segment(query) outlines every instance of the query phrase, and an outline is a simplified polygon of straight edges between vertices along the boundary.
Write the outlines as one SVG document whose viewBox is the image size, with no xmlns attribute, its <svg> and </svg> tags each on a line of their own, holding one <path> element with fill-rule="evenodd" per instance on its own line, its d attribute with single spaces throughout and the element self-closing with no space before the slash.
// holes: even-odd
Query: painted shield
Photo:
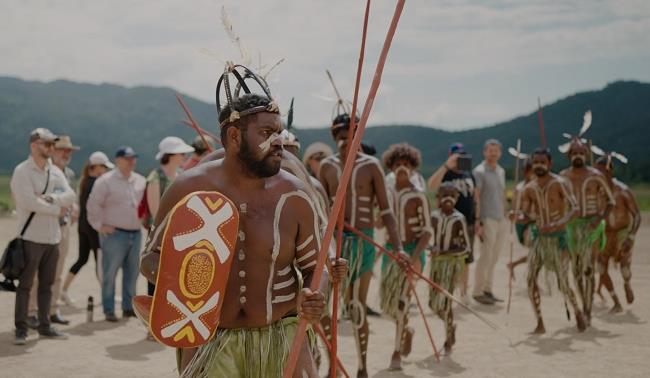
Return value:
<svg viewBox="0 0 650 378">
<path fill-rule="evenodd" d="M 150 307 L 149 326 L 154 337 L 163 344 L 178 348 L 190 348 L 202 345 L 213 337 L 217 329 L 237 237 L 239 222 L 239 215 L 234 204 L 221 193 L 204 191 L 189 194 L 174 207 L 166 225 L 161 244 L 161 253 L 156 288 Z M 140 298 L 134 303 L 139 312 L 148 307 L 148 300 Z"/>
</svg>

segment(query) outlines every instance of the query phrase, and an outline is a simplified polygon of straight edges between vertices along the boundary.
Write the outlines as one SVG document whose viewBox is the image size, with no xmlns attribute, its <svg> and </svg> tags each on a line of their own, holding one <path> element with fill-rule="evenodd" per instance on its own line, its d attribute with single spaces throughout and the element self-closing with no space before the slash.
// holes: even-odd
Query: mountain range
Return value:
<svg viewBox="0 0 650 378">
<path fill-rule="evenodd" d="M 184 116 L 171 88 L 142 86 L 129 88 L 111 84 L 88 84 L 62 80 L 47 82 L 27 81 L 10 77 L 0 77 L 0 173 L 7 174 L 27 156 L 28 132 L 37 127 L 46 127 L 57 133 L 70 135 L 74 143 L 83 148 L 73 157 L 72 168 L 79 171 L 85 157 L 95 150 L 104 150 L 110 157 L 119 145 L 131 145 L 140 155 L 139 170 L 145 172 L 154 166 L 158 143 L 164 136 L 175 135 L 190 141 L 195 136 L 194 131 L 180 123 Z M 580 129 L 584 112 L 592 110 L 593 124 L 585 136 L 604 150 L 614 150 L 627 156 L 631 160 L 627 166 L 619 166 L 617 175 L 625 180 L 638 181 L 650 181 L 650 156 L 645 149 L 650 147 L 650 84 L 632 81 L 618 81 L 609 84 L 602 89 L 577 93 L 545 105 L 542 111 L 546 135 L 554 157 L 554 165 L 557 170 L 567 165 L 567 159 L 557 151 L 557 145 L 564 143 L 563 132 L 574 134 Z M 515 145 L 518 138 L 522 140 L 523 151 L 529 151 L 540 144 L 537 111 L 532 105 L 530 113 L 503 122 L 474 129 L 453 132 L 420 125 L 369 125 L 363 140 L 375 146 L 380 155 L 390 144 L 406 141 L 421 150 L 423 159 L 422 172 L 427 175 L 433 172 L 446 158 L 448 146 L 455 142 L 463 142 L 476 163 L 480 162 L 482 145 L 487 138 L 497 138 L 507 147 Z M 214 105 L 184 95 L 186 102 L 199 124 L 218 135 Z M 296 133 L 304 147 L 317 140 L 324 141 L 333 146 L 327 125 L 324 121 L 323 128 L 305 129 L 296 124 Z M 514 160 L 505 154 L 501 164 L 509 171 L 513 170 Z"/>
</svg>

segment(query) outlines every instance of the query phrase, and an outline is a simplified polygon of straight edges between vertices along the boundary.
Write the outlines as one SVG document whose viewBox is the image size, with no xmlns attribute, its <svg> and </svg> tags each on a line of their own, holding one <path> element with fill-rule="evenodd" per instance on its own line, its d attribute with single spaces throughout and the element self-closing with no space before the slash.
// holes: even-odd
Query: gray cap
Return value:
<svg viewBox="0 0 650 378">
<path fill-rule="evenodd" d="M 59 140 L 59 137 L 54 134 L 49 130 L 45 128 L 38 128 L 33 130 L 30 134 L 29 142 L 31 143 L 42 140 L 42 141 L 47 142 L 55 142 Z"/>
</svg>

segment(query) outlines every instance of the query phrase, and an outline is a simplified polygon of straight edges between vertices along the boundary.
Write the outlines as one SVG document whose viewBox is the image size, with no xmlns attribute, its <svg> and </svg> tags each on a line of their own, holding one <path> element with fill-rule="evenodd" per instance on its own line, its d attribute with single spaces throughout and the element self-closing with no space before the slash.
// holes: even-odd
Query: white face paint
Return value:
<svg viewBox="0 0 650 378">
<path fill-rule="evenodd" d="M 277 133 L 274 133 L 268 137 L 267 140 L 259 144 L 258 146 L 263 153 L 267 153 L 270 149 L 271 145 L 275 140 L 280 139 L 281 139 L 281 134 Z"/>
<path fill-rule="evenodd" d="M 452 196 L 445 196 L 441 198 L 440 202 L 443 203 L 448 202 L 452 204 L 453 207 L 456 203 L 456 198 Z"/>
<path fill-rule="evenodd" d="M 406 166 L 402 165 L 399 165 L 395 170 L 395 175 L 397 176 L 401 173 L 403 173 L 407 175 L 408 176 L 410 176 L 411 171 Z"/>
<path fill-rule="evenodd" d="M 345 144 L 345 140 L 340 140 L 337 142 L 337 146 L 340 148 Z"/>
</svg>

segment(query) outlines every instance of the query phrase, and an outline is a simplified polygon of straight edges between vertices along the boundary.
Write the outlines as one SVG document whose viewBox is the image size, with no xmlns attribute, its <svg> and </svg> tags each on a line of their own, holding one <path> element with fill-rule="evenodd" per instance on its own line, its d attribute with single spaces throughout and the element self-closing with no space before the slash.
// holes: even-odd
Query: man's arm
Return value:
<svg viewBox="0 0 650 378">
<path fill-rule="evenodd" d="M 599 176 L 598 182 L 600 186 L 600 190 L 598 192 L 602 195 L 606 195 L 606 206 L 603 212 L 597 220 L 596 225 L 602 220 L 607 218 L 610 213 L 613 209 L 615 205 L 615 200 L 612 192 L 609 186 L 601 173 Z"/>
<path fill-rule="evenodd" d="M 321 293 L 322 288 L 327 286 L 323 278 L 319 284 L 319 290 L 312 292 L 310 289 L 313 274 L 317 264 L 321 246 L 321 236 L 318 227 L 317 215 L 313 204 L 305 192 L 304 196 L 292 200 L 292 204 L 293 214 L 295 214 L 298 227 L 295 243 L 295 257 L 296 265 L 302 274 L 303 280 L 303 288 L 298 298 L 297 307 L 300 316 L 304 318 L 311 323 L 315 323 L 319 321 L 322 315 L 324 308 L 324 297 Z"/>
<path fill-rule="evenodd" d="M 429 204 L 426 194 L 423 194 L 418 200 L 422 209 L 422 213 L 424 216 L 424 224 L 422 224 L 422 230 L 413 254 L 412 260 L 418 259 L 419 254 L 428 247 L 433 235 L 433 229 L 431 224 Z"/>
<path fill-rule="evenodd" d="M 549 233 L 564 230 L 567 224 L 575 215 L 578 210 L 577 203 L 570 189 L 566 183 L 567 180 L 563 180 L 557 182 L 561 189 L 558 191 L 562 201 L 564 201 L 567 205 L 567 209 L 563 217 L 558 220 L 554 222 L 551 222 L 543 228 L 540 232 Z"/>
<path fill-rule="evenodd" d="M 10 184 L 11 191 L 17 208 L 21 208 L 34 213 L 54 216 L 58 216 L 61 212 L 61 206 L 57 203 L 49 203 L 36 192 L 41 193 L 44 188 L 34 188 L 34 187 L 26 172 L 18 170 L 14 170 Z"/>
<path fill-rule="evenodd" d="M 430 191 L 435 191 L 439 188 L 446 173 L 456 167 L 459 154 L 453 154 L 449 156 L 449 157 L 443 165 L 438 168 L 434 173 L 427 181 L 427 186 Z"/>
<path fill-rule="evenodd" d="M 383 223 L 387 230 L 389 240 L 395 251 L 402 251 L 403 247 L 399 235 L 396 222 L 395 217 L 389 203 L 388 196 L 385 184 L 383 171 L 378 163 L 369 165 L 372 173 L 374 191 L 377 204 L 380 210 L 380 213 Z"/>
<path fill-rule="evenodd" d="M 158 211 L 160 204 L 160 183 L 161 182 L 158 180 L 147 182 L 146 191 L 146 196 L 147 204 L 149 209 L 149 213 L 154 217 L 155 217 Z"/>
<path fill-rule="evenodd" d="M 640 227 L 641 223 L 641 213 L 634 195 L 628 187 L 623 190 L 623 196 L 625 203 L 625 205 L 628 211 L 632 216 L 633 221 L 631 230 L 630 235 L 636 235 Z"/>
<path fill-rule="evenodd" d="M 76 195 L 73 189 L 71 188 L 65 175 L 59 168 L 53 166 L 49 169 L 53 170 L 50 174 L 56 174 L 58 179 L 61 181 L 63 192 L 57 193 L 51 193 L 49 196 L 52 198 L 53 202 L 58 204 L 62 207 L 68 208 L 73 206 L 76 199 Z"/>
</svg>

